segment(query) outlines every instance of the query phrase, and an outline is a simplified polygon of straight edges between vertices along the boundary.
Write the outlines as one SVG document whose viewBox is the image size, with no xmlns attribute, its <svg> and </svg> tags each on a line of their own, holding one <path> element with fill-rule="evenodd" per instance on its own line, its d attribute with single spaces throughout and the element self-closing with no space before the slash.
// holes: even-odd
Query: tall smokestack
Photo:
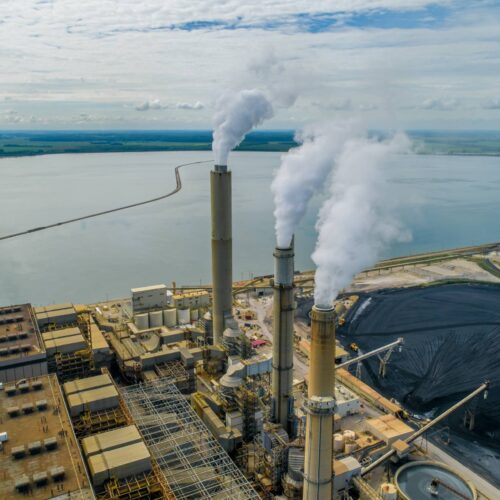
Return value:
<svg viewBox="0 0 500 500">
<path fill-rule="evenodd" d="M 215 165 L 211 173 L 211 202 L 212 246 L 212 306 L 213 328 L 213 345 L 220 345 L 222 341 L 222 335 L 225 328 L 225 319 L 232 316 L 232 220 L 231 197 L 231 174 L 226 165 Z"/>
<path fill-rule="evenodd" d="M 274 253 L 275 261 L 274 286 L 273 333 L 272 397 L 273 403 L 273 421 L 279 423 L 291 434 L 292 433 L 293 401 L 293 335 L 294 313 L 295 306 L 293 285 L 294 271 L 294 253 L 293 240 L 289 248 L 276 248 Z"/>
<path fill-rule="evenodd" d="M 314 305 L 311 314 L 312 321 L 308 397 L 306 404 L 307 413 L 304 476 L 304 500 L 320 500 L 332 498 L 332 488 L 333 476 L 332 472 L 333 454 L 332 440 L 333 428 L 335 373 L 334 363 L 335 357 L 335 327 L 334 323 L 335 315 L 334 309 L 330 306 L 324 306 Z"/>
</svg>

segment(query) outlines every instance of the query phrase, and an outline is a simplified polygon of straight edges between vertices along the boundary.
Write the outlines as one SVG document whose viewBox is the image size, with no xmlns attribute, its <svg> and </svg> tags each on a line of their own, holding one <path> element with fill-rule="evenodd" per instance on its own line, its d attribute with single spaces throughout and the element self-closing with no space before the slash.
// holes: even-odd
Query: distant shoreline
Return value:
<svg viewBox="0 0 500 500">
<path fill-rule="evenodd" d="M 211 148 L 205 149 L 139 149 L 109 150 L 89 151 L 85 150 L 77 151 L 47 151 L 34 153 L 24 152 L 26 153 L 4 154 L 0 153 L 0 161 L 5 159 L 14 158 L 23 158 L 45 156 L 50 156 L 76 154 L 101 154 L 124 153 L 137 153 L 160 152 L 212 152 Z M 500 152 L 496 153 L 464 153 L 452 152 L 448 153 L 426 152 L 413 152 L 413 154 L 421 156 L 443 156 L 466 157 L 500 157 Z M 238 148 L 234 151 L 249 152 L 287 152 L 288 149 L 278 150 L 280 149 L 270 150 L 242 149 Z"/>
<path fill-rule="evenodd" d="M 26 131 L 0 132 L 0 158 L 25 157 L 55 154 L 150 152 L 211 151 L 212 132 L 208 130 L 190 131 L 163 131 Z M 420 155 L 465 156 L 481 156 L 496 157 L 500 156 L 500 131 L 407 131 L 413 142 L 413 153 Z M 294 130 L 270 130 L 251 132 L 236 150 L 248 152 L 285 152 L 298 145 L 294 138 Z M 372 132 L 377 136 L 383 136 L 384 132 Z"/>
</svg>

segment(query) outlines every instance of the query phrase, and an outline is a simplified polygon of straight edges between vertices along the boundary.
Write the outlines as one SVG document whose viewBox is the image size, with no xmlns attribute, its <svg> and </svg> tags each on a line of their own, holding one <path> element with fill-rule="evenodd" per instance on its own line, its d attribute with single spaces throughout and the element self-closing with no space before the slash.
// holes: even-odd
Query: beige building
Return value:
<svg viewBox="0 0 500 500">
<path fill-rule="evenodd" d="M 5 382 L 47 374 L 47 355 L 45 351 L 32 306 L 28 304 L 0 307 L 0 382 Z"/>
</svg>

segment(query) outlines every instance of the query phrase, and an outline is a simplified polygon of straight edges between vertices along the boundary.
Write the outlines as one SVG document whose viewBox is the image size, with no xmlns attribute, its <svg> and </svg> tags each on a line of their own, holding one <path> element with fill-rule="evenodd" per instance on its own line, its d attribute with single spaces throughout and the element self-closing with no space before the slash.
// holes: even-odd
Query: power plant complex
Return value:
<svg viewBox="0 0 500 500">
<path fill-rule="evenodd" d="M 362 359 L 379 356 L 381 378 L 390 369 L 389 360 L 403 345 L 402 338 L 364 354 L 354 345 L 341 345 L 335 335 L 357 305 L 356 295 L 340 296 L 334 303 L 316 304 L 298 318 L 298 301 L 310 300 L 314 276 L 296 273 L 294 263 L 295 242 L 274 250 L 274 273 L 233 285 L 231 172 L 226 165 L 215 165 L 210 173 L 212 286 L 186 287 L 155 285 L 132 289 L 130 298 L 87 305 L 65 304 L 34 308 L 28 304 L 0 308 L 0 353 L 1 407 L 0 434 L 2 479 L 0 487 L 1 498 L 104 499 L 287 499 L 322 500 L 359 498 L 382 500 L 440 498 L 477 499 L 481 493 L 469 476 L 442 462 L 426 450 L 426 433 L 453 412 L 488 393 L 487 381 L 445 412 L 423 422 L 414 418 L 396 401 L 388 400 L 358 378 Z"/>
</svg>

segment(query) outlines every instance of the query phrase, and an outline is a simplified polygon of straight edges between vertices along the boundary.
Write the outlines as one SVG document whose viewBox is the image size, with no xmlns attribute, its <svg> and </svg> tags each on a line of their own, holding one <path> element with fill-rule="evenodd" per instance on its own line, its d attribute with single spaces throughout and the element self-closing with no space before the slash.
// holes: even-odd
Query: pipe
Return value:
<svg viewBox="0 0 500 500">
<path fill-rule="evenodd" d="M 311 328 L 310 371 L 308 390 L 308 397 L 305 406 L 307 412 L 304 475 L 304 500 L 320 500 L 332 498 L 333 472 L 333 448 L 332 444 L 333 428 L 335 373 L 335 313 L 334 308 L 314 305 L 311 314 L 312 324 Z"/>
<path fill-rule="evenodd" d="M 210 174 L 211 184 L 211 190 L 212 258 L 212 306 L 213 328 L 213 345 L 221 345 L 223 332 L 225 328 L 226 320 L 232 316 L 232 221 L 231 198 L 231 173 L 225 165 L 216 165 Z"/>
<path fill-rule="evenodd" d="M 429 429 L 438 423 L 482 392 L 487 390 L 490 382 L 486 381 L 474 391 L 444 412 L 410 436 L 402 441 L 409 444 L 417 439 Z M 361 475 L 364 476 L 380 465 L 396 453 L 396 449 L 392 449 L 368 466 L 362 470 Z"/>
<path fill-rule="evenodd" d="M 275 259 L 273 317 L 273 342 L 272 375 L 272 413 L 273 421 L 280 424 L 291 435 L 293 430 L 293 337 L 295 304 L 294 297 L 294 253 L 293 240 L 289 248 L 276 248 L 273 255 Z"/>
</svg>

